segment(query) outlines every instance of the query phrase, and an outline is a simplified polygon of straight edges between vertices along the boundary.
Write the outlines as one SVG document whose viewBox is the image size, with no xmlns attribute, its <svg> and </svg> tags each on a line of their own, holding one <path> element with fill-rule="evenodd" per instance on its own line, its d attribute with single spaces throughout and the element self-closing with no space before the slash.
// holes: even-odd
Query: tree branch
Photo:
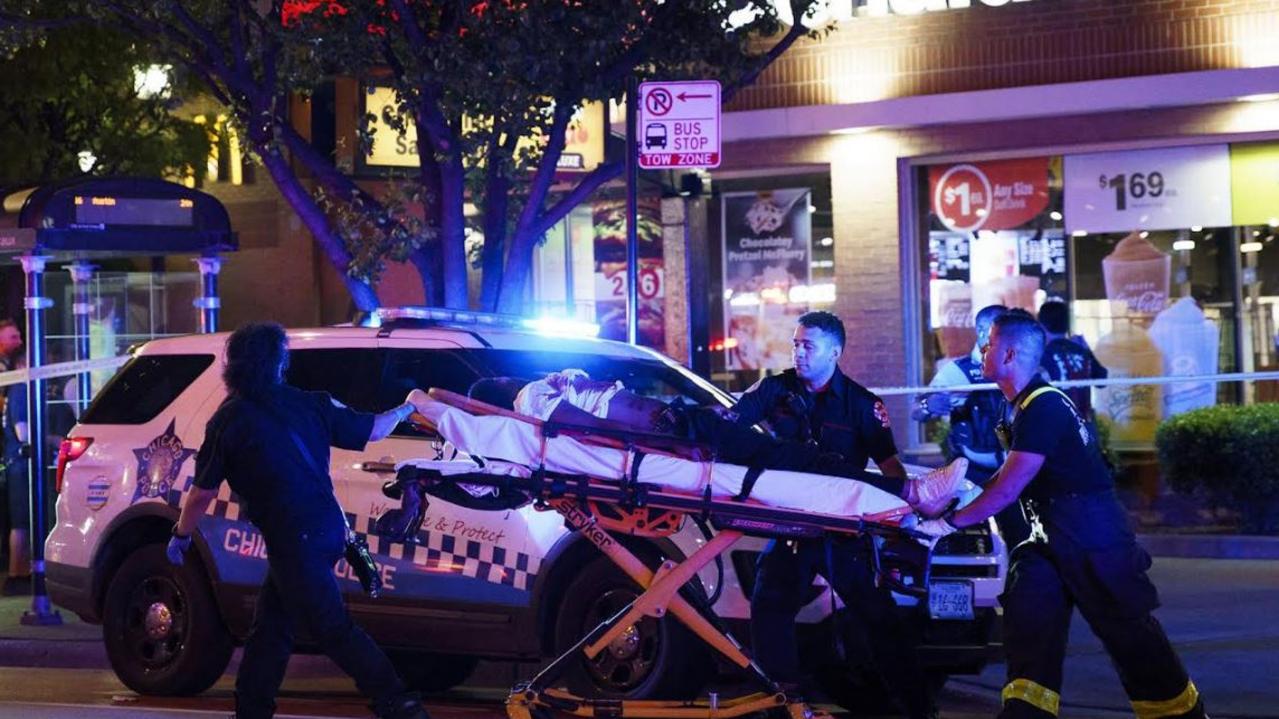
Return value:
<svg viewBox="0 0 1279 719">
<path fill-rule="evenodd" d="M 539 216 L 531 229 L 534 236 L 539 236 L 548 231 L 578 205 L 585 201 L 602 185 L 621 175 L 624 170 L 624 163 L 620 162 L 603 163 L 584 176 L 572 189 L 550 208 Z"/>
<path fill-rule="evenodd" d="M 728 103 L 738 91 L 752 84 L 766 68 L 785 52 L 800 38 L 804 36 L 809 32 L 799 20 L 799 9 L 791 2 L 792 16 L 796 20 L 780 41 L 761 57 L 754 68 L 739 78 L 730 86 L 723 89 L 721 99 L 722 103 Z"/>
<path fill-rule="evenodd" d="M 538 167 L 530 184 L 529 192 L 517 223 L 516 236 L 517 243 L 525 239 L 525 234 L 533 225 L 540 212 L 557 170 L 558 162 L 566 142 L 565 131 L 574 111 L 574 107 L 562 98 L 556 98 L 552 122 L 547 131 L 547 144 Z"/>
</svg>

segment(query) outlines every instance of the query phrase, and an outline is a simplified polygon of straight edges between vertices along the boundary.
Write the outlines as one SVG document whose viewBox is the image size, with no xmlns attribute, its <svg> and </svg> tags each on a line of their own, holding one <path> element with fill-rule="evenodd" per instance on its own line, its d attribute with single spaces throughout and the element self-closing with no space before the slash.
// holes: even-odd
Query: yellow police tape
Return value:
<svg viewBox="0 0 1279 719">
<path fill-rule="evenodd" d="M 1199 700 L 1199 693 L 1192 681 L 1188 681 L 1186 687 L 1181 694 L 1171 700 L 1157 701 L 1132 701 L 1131 704 L 1138 719 L 1159 719 L 1163 717 L 1170 717 L 1179 716 L 1188 712 L 1196 706 Z"/>
<path fill-rule="evenodd" d="M 1004 687 L 1001 697 L 1004 704 L 1013 699 L 1025 702 L 1038 709 L 1056 716 L 1059 710 L 1060 700 L 1060 695 L 1056 692 L 1030 680 L 1019 678 L 1011 681 Z"/>
</svg>

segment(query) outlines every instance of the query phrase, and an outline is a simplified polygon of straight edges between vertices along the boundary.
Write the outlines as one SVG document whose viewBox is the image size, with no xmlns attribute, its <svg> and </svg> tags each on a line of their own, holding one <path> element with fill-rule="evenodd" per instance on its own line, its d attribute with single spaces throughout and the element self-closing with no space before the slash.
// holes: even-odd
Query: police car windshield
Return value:
<svg viewBox="0 0 1279 719">
<path fill-rule="evenodd" d="M 666 402 L 681 398 L 688 403 L 702 406 L 723 404 L 722 397 L 710 386 L 657 360 L 634 358 L 620 358 L 576 353 L 500 350 L 488 349 L 474 354 L 475 359 L 484 364 L 489 376 L 506 376 L 533 381 L 552 373 L 571 368 L 584 370 L 595 380 L 621 381 L 627 389 L 637 394 Z"/>
</svg>

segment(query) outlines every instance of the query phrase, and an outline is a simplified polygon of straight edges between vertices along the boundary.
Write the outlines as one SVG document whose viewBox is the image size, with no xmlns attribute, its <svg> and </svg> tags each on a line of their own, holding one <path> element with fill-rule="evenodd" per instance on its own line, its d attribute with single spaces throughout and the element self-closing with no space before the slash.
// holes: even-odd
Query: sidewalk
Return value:
<svg viewBox="0 0 1279 719">
<path fill-rule="evenodd" d="M 62 668 L 100 668 L 108 665 L 102 639 L 102 627 L 83 623 L 76 615 L 65 610 L 59 611 L 64 624 L 58 626 L 23 626 L 20 620 L 31 604 L 31 597 L 1 597 L 0 602 L 0 664 L 7 666 Z"/>
</svg>

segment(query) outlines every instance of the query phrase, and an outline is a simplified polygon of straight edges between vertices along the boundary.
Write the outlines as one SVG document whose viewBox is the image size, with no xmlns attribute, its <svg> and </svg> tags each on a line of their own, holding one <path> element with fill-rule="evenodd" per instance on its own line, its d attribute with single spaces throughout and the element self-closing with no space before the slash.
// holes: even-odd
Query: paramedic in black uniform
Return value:
<svg viewBox="0 0 1279 719">
<path fill-rule="evenodd" d="M 1075 606 L 1102 642 L 1118 672 L 1136 715 L 1143 719 L 1205 716 L 1202 701 L 1158 621 L 1150 614 L 1159 604 L 1157 592 L 1146 573 L 1151 558 L 1136 542 L 1091 430 L 1068 396 L 1040 379 L 1039 368 L 1046 341 L 1042 327 L 1029 316 L 1004 315 L 997 319 L 983 355 L 983 372 L 998 385 L 1011 406 L 1012 422 L 1002 430 L 1009 443 L 1010 454 L 983 493 L 969 505 L 951 515 L 921 523 L 921 528 L 937 537 L 979 523 L 1021 498 L 1035 526 L 1032 538 L 1014 551 L 1006 592 L 1000 597 L 1004 610 L 1004 640 L 1008 661 L 1008 682 L 1003 690 L 1001 719 L 1056 717 L 1069 624 Z"/>
<path fill-rule="evenodd" d="M 751 637 L 756 660 L 776 680 L 785 685 L 797 685 L 801 679 L 795 621 L 817 574 L 824 576 L 865 631 L 875 664 L 893 695 L 911 718 L 932 716 L 932 703 L 916 655 L 917 638 L 899 615 L 888 588 L 877 587 L 868 537 L 771 541 L 760 557 L 751 603 Z M 897 455 L 884 402 L 841 372 L 837 365 L 846 340 L 842 320 L 827 311 L 813 311 L 800 316 L 793 338 L 793 369 L 761 380 L 743 395 L 733 409 L 739 423 L 749 426 L 766 420 L 779 439 L 813 443 L 823 451 L 841 454 L 852 466 L 862 467 L 872 458 L 886 477 L 882 489 L 902 497 L 906 473 Z"/>
<path fill-rule="evenodd" d="M 426 719 L 416 695 L 408 692 L 385 653 L 352 620 L 344 604 L 332 567 L 345 548 L 346 523 L 328 475 L 330 446 L 361 451 L 367 442 L 383 439 L 413 411 L 407 403 L 377 415 L 352 411 L 324 392 L 304 392 L 283 382 L 288 362 L 287 338 L 281 325 L 260 322 L 240 328 L 228 338 L 223 376 L 229 394 L 208 423 L 204 441 L 196 456 L 196 474 L 168 548 L 169 561 L 180 565 L 191 544 L 192 533 L 224 479 L 238 496 L 249 519 L 261 530 L 268 551 L 268 574 L 258 596 L 253 627 L 246 642 L 235 689 L 237 719 L 270 718 L 276 709 L 274 700 L 285 673 L 296 630 L 301 629 L 370 697 L 375 715 L 389 719 Z"/>
</svg>

